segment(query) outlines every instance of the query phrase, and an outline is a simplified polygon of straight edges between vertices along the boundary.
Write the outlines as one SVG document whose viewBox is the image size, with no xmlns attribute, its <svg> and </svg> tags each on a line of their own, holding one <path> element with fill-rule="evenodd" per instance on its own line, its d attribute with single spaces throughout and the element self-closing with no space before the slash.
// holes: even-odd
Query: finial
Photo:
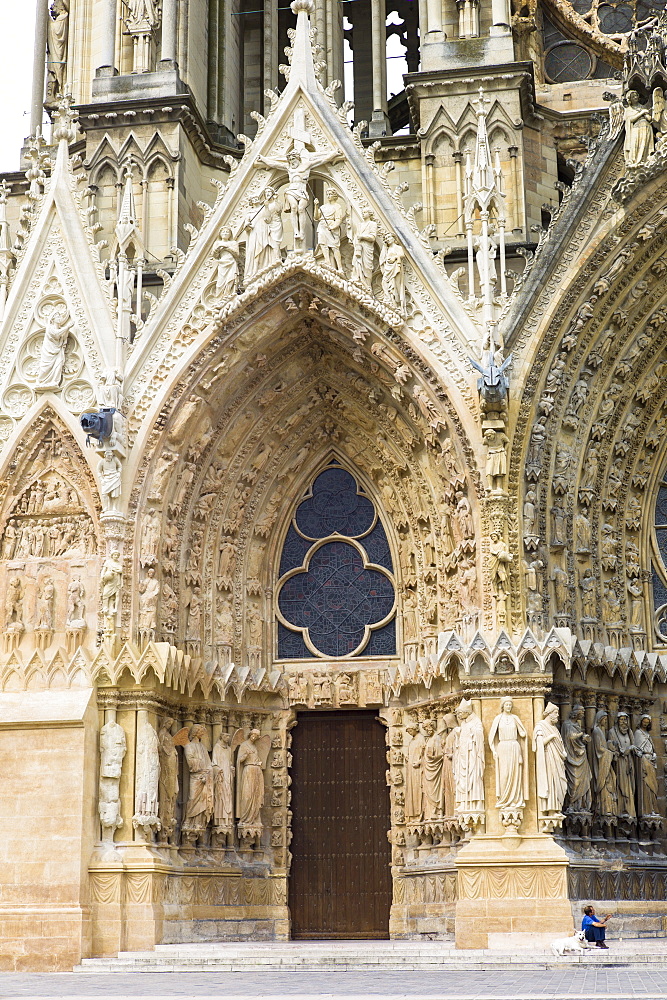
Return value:
<svg viewBox="0 0 667 1000">
<path fill-rule="evenodd" d="M 292 0 L 291 7 L 292 12 L 296 15 L 302 11 L 310 16 L 314 11 L 314 4 L 313 0 Z"/>
</svg>

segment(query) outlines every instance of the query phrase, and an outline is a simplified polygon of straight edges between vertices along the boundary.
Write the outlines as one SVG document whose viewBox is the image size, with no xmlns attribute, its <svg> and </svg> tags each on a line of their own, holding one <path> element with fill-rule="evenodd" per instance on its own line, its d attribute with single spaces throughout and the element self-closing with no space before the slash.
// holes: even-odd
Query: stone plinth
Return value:
<svg viewBox="0 0 667 1000">
<path fill-rule="evenodd" d="M 459 851 L 456 862 L 458 873 L 458 898 L 456 904 L 456 945 L 461 948 L 486 948 L 511 949 L 534 946 L 573 933 L 572 909 L 568 897 L 567 874 L 568 860 L 564 850 L 549 837 L 540 835 L 523 837 L 479 835 Z"/>
</svg>

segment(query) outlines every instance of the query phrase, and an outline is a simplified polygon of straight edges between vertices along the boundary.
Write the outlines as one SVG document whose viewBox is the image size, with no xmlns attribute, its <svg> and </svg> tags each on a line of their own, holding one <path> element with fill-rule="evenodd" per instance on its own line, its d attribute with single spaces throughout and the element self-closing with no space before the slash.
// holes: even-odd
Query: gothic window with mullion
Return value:
<svg viewBox="0 0 667 1000">
<path fill-rule="evenodd" d="M 279 659 L 343 658 L 361 656 L 391 656 L 396 654 L 396 600 L 392 559 L 384 526 L 372 501 L 351 474 L 339 465 L 332 463 L 318 475 L 296 508 L 283 544 L 277 589 L 277 654 Z"/>
<path fill-rule="evenodd" d="M 656 636 L 663 642 L 667 643 L 667 471 L 658 486 L 655 508 L 654 533 L 654 556 L 652 570 L 652 580 L 654 611 L 654 621 Z"/>
</svg>

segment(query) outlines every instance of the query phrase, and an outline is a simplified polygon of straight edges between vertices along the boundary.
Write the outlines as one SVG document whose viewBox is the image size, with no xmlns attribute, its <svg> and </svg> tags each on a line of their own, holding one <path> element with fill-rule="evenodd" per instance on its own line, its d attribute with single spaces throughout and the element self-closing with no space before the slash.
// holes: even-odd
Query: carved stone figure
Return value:
<svg viewBox="0 0 667 1000">
<path fill-rule="evenodd" d="M 311 170 L 341 158 L 341 154 L 337 151 L 326 153 L 313 153 L 307 150 L 301 142 L 301 149 L 296 145 L 287 155 L 285 159 L 258 157 L 258 161 L 266 166 L 288 172 L 288 184 L 285 190 L 286 210 L 291 213 L 294 233 L 294 248 L 299 249 L 304 240 L 308 206 L 310 198 L 308 187 Z M 299 127 L 295 123 L 295 130 Z"/>
<path fill-rule="evenodd" d="M 567 813 L 589 813 L 591 808 L 591 784 L 592 776 L 588 759 L 587 746 L 591 739 L 583 730 L 581 724 L 584 718 L 584 708 L 580 705 L 573 705 L 569 717 L 562 725 L 562 736 L 566 755 L 565 766 L 567 779 L 568 799 Z"/>
<path fill-rule="evenodd" d="M 536 784 L 540 817 L 553 821 L 553 825 L 549 824 L 549 829 L 558 824 L 562 816 L 562 808 L 567 789 L 566 767 L 565 763 L 567 756 L 562 737 L 558 727 L 559 707 L 550 702 L 545 706 L 541 719 L 536 723 L 533 733 L 533 749 L 536 761 Z"/>
<path fill-rule="evenodd" d="M 500 703 L 500 712 L 493 720 L 489 733 L 489 743 L 496 765 L 496 803 L 503 825 L 510 829 L 517 829 L 523 817 L 523 808 L 528 795 L 527 750 L 527 733 L 520 719 L 512 711 L 513 704 L 511 697 L 503 697 Z"/>
<path fill-rule="evenodd" d="M 193 725 L 187 735 L 188 741 L 184 747 L 184 753 L 189 772 L 189 793 L 182 830 L 185 841 L 192 846 L 203 837 L 214 810 L 214 784 L 215 778 L 212 764 L 207 750 L 202 741 L 206 735 L 206 728 L 201 725 Z"/>
<path fill-rule="evenodd" d="M 624 110 L 625 133 L 624 148 L 624 154 L 626 166 L 633 169 L 642 165 L 653 152 L 654 146 L 653 130 L 651 121 L 652 115 L 649 109 L 641 105 L 637 91 L 629 90 L 626 94 L 626 106 Z"/>
<path fill-rule="evenodd" d="M 109 720 L 101 727 L 99 740 L 100 750 L 100 770 L 98 808 L 102 832 L 102 842 L 113 842 L 114 833 L 123 823 L 120 811 L 120 800 L 119 787 L 123 762 L 126 751 L 126 739 L 124 729 L 114 720 Z"/>
<path fill-rule="evenodd" d="M 13 625 L 22 625 L 23 611 L 23 599 L 24 595 L 22 582 L 19 576 L 13 576 L 8 578 L 7 583 L 7 589 L 5 601 L 5 622 L 6 626 Z"/>
<path fill-rule="evenodd" d="M 179 769 L 178 753 L 171 730 L 174 724 L 174 718 L 167 717 L 163 721 L 158 733 L 159 773 L 158 800 L 158 815 L 160 823 L 160 829 L 163 841 L 167 843 L 172 836 L 175 828 L 175 810 L 179 787 L 178 773 Z"/>
<path fill-rule="evenodd" d="M 653 818 L 659 817 L 658 800 L 657 758 L 650 734 L 652 722 L 651 715 L 645 714 L 641 716 L 639 725 L 634 734 L 634 744 L 637 756 L 637 809 L 640 819 Z"/>
<path fill-rule="evenodd" d="M 147 572 L 146 578 L 139 583 L 139 632 L 147 638 L 154 638 L 154 633 L 157 626 L 157 605 L 160 589 L 159 583 L 155 576 L 155 569 L 151 566 Z"/>
<path fill-rule="evenodd" d="M 351 278 L 367 290 L 371 290 L 374 265 L 374 254 L 377 237 L 377 224 L 370 209 L 366 207 L 362 212 L 362 222 L 355 228 L 353 240 L 353 254 L 351 274 Z"/>
<path fill-rule="evenodd" d="M 502 490 L 507 471 L 507 458 L 506 449 L 509 439 L 505 433 L 488 427 L 484 434 L 484 443 L 487 448 L 486 473 L 488 487 L 492 490 Z"/>
<path fill-rule="evenodd" d="M 42 582 L 38 594 L 36 604 L 35 629 L 53 630 L 55 587 L 51 577 L 45 577 Z"/>
<path fill-rule="evenodd" d="M 492 531 L 490 536 L 489 555 L 489 573 L 496 603 L 496 612 L 504 619 L 506 612 L 506 604 L 509 593 L 508 584 L 508 564 L 513 560 L 513 556 L 510 552 L 497 531 Z"/>
<path fill-rule="evenodd" d="M 575 552 L 582 554 L 590 553 L 591 547 L 591 530 L 590 521 L 582 511 L 578 510 L 574 518 L 574 530 Z"/>
<path fill-rule="evenodd" d="M 537 515 L 536 504 L 536 495 L 534 490 L 528 490 L 526 496 L 523 507 L 523 523 L 524 537 L 529 537 L 535 534 L 536 519 Z"/>
<path fill-rule="evenodd" d="M 327 193 L 327 200 L 321 206 L 316 198 L 314 202 L 314 218 L 317 223 L 317 231 L 316 236 L 317 246 L 321 251 L 324 265 L 339 272 L 343 271 L 340 247 L 341 243 L 342 228 L 346 215 L 345 205 L 340 202 L 338 190 L 330 187 Z"/>
<path fill-rule="evenodd" d="M 643 587 L 639 580 L 627 580 L 626 587 L 629 595 L 630 603 L 629 626 L 631 630 L 643 631 Z"/>
<path fill-rule="evenodd" d="M 232 749 L 239 745 L 236 761 L 237 771 L 237 800 L 236 805 L 238 822 L 237 827 L 239 838 L 249 843 L 253 841 L 259 848 L 263 827 L 261 812 L 264 801 L 264 774 L 270 743 L 270 735 L 261 736 L 260 731 L 254 728 L 244 740 L 242 730 L 237 731 L 232 742 Z"/>
<path fill-rule="evenodd" d="M 64 83 L 67 59 L 69 24 L 69 0 L 55 0 L 51 6 L 51 16 L 47 23 L 47 35 L 48 57 L 47 66 L 49 77 L 48 96 L 50 101 L 65 94 Z"/>
<path fill-rule="evenodd" d="M 485 745 L 484 732 L 481 720 L 473 711 L 471 702 L 463 699 L 456 710 L 456 717 L 460 727 L 457 751 L 453 759 L 456 790 L 456 813 L 463 827 L 472 828 L 484 820 L 485 810 L 484 778 L 485 760 Z"/>
<path fill-rule="evenodd" d="M 107 618 L 112 618 L 116 615 L 122 583 L 122 564 L 120 560 L 120 554 L 119 550 L 115 550 L 104 560 L 100 576 L 102 613 Z"/>
<path fill-rule="evenodd" d="M 628 712 L 620 711 L 617 716 L 615 725 L 610 729 L 607 738 L 607 744 L 614 751 L 617 791 L 617 809 L 618 817 L 623 820 L 632 820 L 636 819 L 635 796 L 636 773 L 635 762 L 636 749 L 633 740 Z"/>
<path fill-rule="evenodd" d="M 616 777 L 613 767 L 615 756 L 614 749 L 607 742 L 608 713 L 603 709 L 599 709 L 596 713 L 592 732 L 593 752 L 593 771 L 595 782 L 595 792 L 594 813 L 605 830 L 609 833 L 616 822 L 617 810 L 617 788 Z"/>
<path fill-rule="evenodd" d="M 408 746 L 406 761 L 405 798 L 405 816 L 408 821 L 420 822 L 423 817 L 422 778 L 422 767 L 424 748 L 426 741 L 424 734 L 419 727 L 413 726 L 407 728 L 408 733 L 412 738 Z"/>
<path fill-rule="evenodd" d="M 146 840 L 152 841 L 153 832 L 159 830 L 161 825 L 158 812 L 159 790 L 160 759 L 158 735 L 151 723 L 144 719 L 138 726 L 136 747 L 135 804 L 135 813 L 133 817 L 133 827 L 141 831 Z"/>
<path fill-rule="evenodd" d="M 42 343 L 40 354 L 37 378 L 37 387 L 41 389 L 56 389 L 60 387 L 65 361 L 65 356 L 67 341 L 74 321 L 70 318 L 68 308 L 64 302 L 55 307 L 48 318 Z"/>
<path fill-rule="evenodd" d="M 219 238 L 214 245 L 212 253 L 217 260 L 215 298 L 225 299 L 234 294 L 237 290 L 239 271 L 239 244 L 232 236 L 232 230 L 228 227 L 224 227 L 219 234 Z"/>
<path fill-rule="evenodd" d="M 233 755 L 231 747 L 231 735 L 223 732 L 213 748 L 213 763 L 217 769 L 215 776 L 214 793 L 214 820 L 213 833 L 223 838 L 226 845 L 231 847 L 234 829 L 234 782 L 235 768 L 233 764 Z"/>
<path fill-rule="evenodd" d="M 554 592 L 555 606 L 558 614 L 566 614 L 569 600 L 569 578 L 567 572 L 560 565 L 554 564 L 551 570 L 551 579 L 554 585 Z"/>
<path fill-rule="evenodd" d="M 441 735 L 436 732 L 435 724 L 430 720 L 425 720 L 422 726 L 426 740 L 424 746 L 422 767 L 423 783 L 423 817 L 425 822 L 436 820 L 442 817 L 442 789 L 444 750 Z"/>
<path fill-rule="evenodd" d="M 451 818 L 455 816 L 456 802 L 455 761 L 458 750 L 460 731 L 456 717 L 453 713 L 449 713 L 444 716 L 445 727 L 447 732 L 443 747 L 442 796 L 442 811 L 444 817 Z"/>
<path fill-rule="evenodd" d="M 579 588 L 581 593 L 582 613 L 584 618 L 596 620 L 596 581 L 592 570 L 589 566 L 580 578 L 579 583 Z"/>
<path fill-rule="evenodd" d="M 267 187 L 260 196 L 252 198 L 245 225 L 246 235 L 246 254 L 244 280 L 246 285 L 261 272 L 281 260 L 281 248 L 283 237 L 283 229 L 280 206 L 272 187 Z"/>
<path fill-rule="evenodd" d="M 79 577 L 75 576 L 69 583 L 67 591 L 67 616 L 66 623 L 68 627 L 77 628 L 85 627 L 85 606 L 83 600 L 85 593 L 84 587 Z"/>
<path fill-rule="evenodd" d="M 394 308 L 405 309 L 405 284 L 404 263 L 405 251 L 392 234 L 388 234 L 385 238 L 380 258 L 380 264 L 382 275 L 382 291 L 386 302 Z"/>
<path fill-rule="evenodd" d="M 120 497 L 122 486 L 122 464 L 111 449 L 107 449 L 98 463 L 97 469 L 100 480 L 100 492 L 105 509 L 115 509 L 114 501 Z"/>
<path fill-rule="evenodd" d="M 154 565 L 157 560 L 161 529 L 161 525 L 159 512 L 154 509 L 149 509 L 146 513 L 142 525 L 140 548 L 140 565 L 143 567 Z"/>
</svg>

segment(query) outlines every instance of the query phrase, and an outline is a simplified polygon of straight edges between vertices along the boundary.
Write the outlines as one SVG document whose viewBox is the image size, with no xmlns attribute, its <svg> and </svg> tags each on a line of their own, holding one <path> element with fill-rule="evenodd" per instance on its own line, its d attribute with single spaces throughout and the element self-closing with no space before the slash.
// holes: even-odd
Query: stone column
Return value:
<svg viewBox="0 0 667 1000">
<path fill-rule="evenodd" d="M 177 65 L 177 57 L 176 53 L 177 41 L 177 0 L 163 0 L 162 21 L 161 60 L 161 69 L 175 69 Z"/>
<path fill-rule="evenodd" d="M 47 35 L 48 17 L 48 0 L 37 0 L 36 7 L 36 16 L 31 112 L 30 135 L 36 135 L 42 124 L 45 82 Z"/>
<path fill-rule="evenodd" d="M 509 33 L 510 29 L 509 21 L 510 19 L 509 8 L 507 0 L 492 0 L 492 24 L 490 31 L 490 35 L 504 35 Z"/>
<path fill-rule="evenodd" d="M 102 39 L 101 62 L 97 70 L 96 76 L 113 76 L 117 74 L 117 70 L 115 66 L 115 40 L 117 24 L 117 0 L 104 0 L 102 23 Z"/>
<path fill-rule="evenodd" d="M 369 135 L 374 138 L 391 133 L 387 111 L 386 86 L 386 7 L 385 0 L 371 0 L 372 69 L 372 100 L 373 106 L 372 115 L 369 125 Z"/>
</svg>

